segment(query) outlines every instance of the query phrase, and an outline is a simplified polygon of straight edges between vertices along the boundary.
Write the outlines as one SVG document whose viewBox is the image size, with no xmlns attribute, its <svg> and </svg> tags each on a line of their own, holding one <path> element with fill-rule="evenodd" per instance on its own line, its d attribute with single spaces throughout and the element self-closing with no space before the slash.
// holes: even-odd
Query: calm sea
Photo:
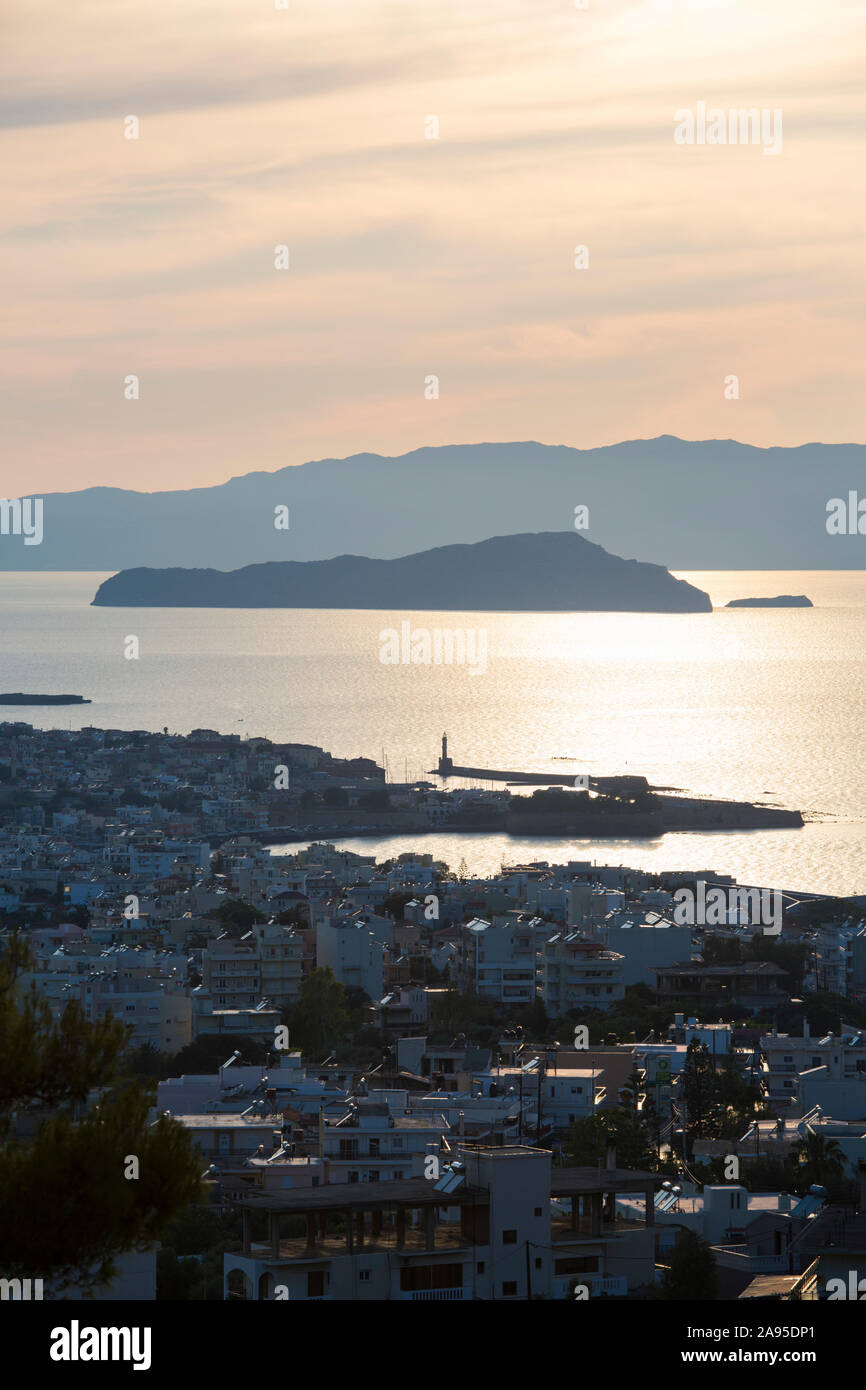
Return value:
<svg viewBox="0 0 866 1390">
<path fill-rule="evenodd" d="M 435 766 L 443 730 L 456 763 L 484 766 L 647 776 L 651 782 L 696 793 L 745 799 L 765 798 L 815 818 L 803 831 L 669 835 L 658 841 L 519 840 L 504 836 L 433 836 L 422 847 L 456 866 L 463 857 L 472 871 L 493 871 L 505 860 L 585 858 L 657 868 L 711 868 L 750 881 L 805 891 L 866 892 L 866 722 L 866 572 L 727 572 L 678 574 L 711 594 L 715 612 L 695 615 L 399 613 L 330 611 L 105 609 L 88 606 L 103 574 L 0 574 L 0 690 L 85 694 L 93 704 L 73 709 L 0 709 L 0 717 L 51 727 L 99 726 L 187 732 L 197 727 L 318 744 L 339 756 L 385 757 L 392 781 L 421 775 Z M 486 667 L 382 664 L 380 633 L 406 621 L 416 628 L 486 631 Z M 816 606 L 809 610 L 724 610 L 730 598 L 805 592 Z M 418 848 L 418 838 L 350 842 L 366 853 Z M 125 640 L 139 638 L 140 658 L 125 659 Z"/>
</svg>

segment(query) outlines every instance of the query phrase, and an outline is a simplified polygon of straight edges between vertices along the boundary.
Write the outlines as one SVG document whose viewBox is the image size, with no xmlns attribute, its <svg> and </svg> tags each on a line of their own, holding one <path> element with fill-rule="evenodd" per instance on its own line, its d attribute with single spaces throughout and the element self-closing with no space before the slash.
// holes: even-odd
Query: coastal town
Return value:
<svg viewBox="0 0 866 1390">
<path fill-rule="evenodd" d="M 337 759 L 320 747 L 197 729 L 188 735 L 100 729 L 45 729 L 0 722 L 0 961 L 26 948 L 14 985 L 21 1001 L 34 991 L 54 1020 L 123 1021 L 125 1072 L 152 1087 L 151 1126 L 169 1116 L 187 1135 L 202 1170 L 200 1217 L 125 1255 L 95 1297 L 323 1301 L 611 1300 L 639 1298 L 798 1301 L 855 1297 L 866 1272 L 866 899 L 791 891 L 786 884 L 742 884 L 711 868 L 665 873 L 571 858 L 565 834 L 561 862 L 510 863 L 484 879 L 424 852 L 424 833 L 507 827 L 520 799 L 522 821 L 574 815 L 562 798 L 583 797 L 581 817 L 653 814 L 648 787 L 548 788 L 518 799 L 508 788 L 392 782 L 371 758 Z M 418 849 L 387 860 L 341 847 L 341 839 L 418 834 Z M 37 1101 L 14 1116 L 23 1143 L 47 1113 Z"/>
</svg>

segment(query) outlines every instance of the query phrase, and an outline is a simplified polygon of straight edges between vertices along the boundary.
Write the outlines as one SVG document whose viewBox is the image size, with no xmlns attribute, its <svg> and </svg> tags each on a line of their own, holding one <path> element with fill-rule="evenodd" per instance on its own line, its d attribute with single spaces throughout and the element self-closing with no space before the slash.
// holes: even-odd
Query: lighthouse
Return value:
<svg viewBox="0 0 866 1390">
<path fill-rule="evenodd" d="M 439 775 L 444 776 L 448 776 L 453 765 L 451 760 L 448 755 L 447 746 L 447 734 L 443 733 L 442 740 L 442 750 L 439 765 Z"/>
</svg>

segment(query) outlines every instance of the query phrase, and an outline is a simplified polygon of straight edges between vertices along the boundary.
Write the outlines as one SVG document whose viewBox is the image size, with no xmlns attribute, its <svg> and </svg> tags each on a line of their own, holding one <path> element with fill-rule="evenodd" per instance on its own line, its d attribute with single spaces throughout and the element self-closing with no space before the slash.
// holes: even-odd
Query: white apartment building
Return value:
<svg viewBox="0 0 866 1390">
<path fill-rule="evenodd" d="M 253 929 L 259 950 L 260 979 L 262 996 L 274 1007 L 281 1010 L 288 1008 L 297 1001 L 303 977 L 303 944 L 301 936 L 290 927 L 280 925 L 274 921 L 255 925 Z"/>
<path fill-rule="evenodd" d="M 259 943 L 253 932 L 248 932 L 238 941 L 225 934 L 221 935 L 202 952 L 202 989 L 213 1001 L 214 1007 L 236 1009 L 255 1007 L 263 997 Z"/>
<path fill-rule="evenodd" d="M 848 1029 L 841 1035 L 828 1034 L 818 1038 L 812 1038 L 808 1023 L 804 1021 L 802 1038 L 775 1032 L 762 1036 L 760 1043 L 761 1072 L 759 1078 L 763 1094 L 769 1102 L 787 1106 L 798 1097 L 798 1082 L 803 1073 L 814 1072 L 818 1090 L 808 1098 L 809 1105 L 819 1102 L 823 1084 L 829 1082 L 866 1081 L 866 1030 Z"/>
<path fill-rule="evenodd" d="M 462 930 L 464 950 L 459 975 L 463 988 L 470 987 L 479 995 L 505 1004 L 533 1004 L 536 998 L 536 946 L 533 919 L 518 918 L 515 922 L 496 927 L 482 919 L 473 919 Z"/>
<path fill-rule="evenodd" d="M 654 967 L 673 965 L 690 958 L 692 952 L 691 927 L 679 926 L 660 916 L 651 922 L 639 918 L 622 920 L 609 917 L 592 927 L 588 934 L 602 943 L 609 950 L 623 957 L 622 976 L 625 987 L 642 982 L 654 988 L 655 978 L 652 972 Z"/>
<path fill-rule="evenodd" d="M 542 953 L 542 971 L 541 994 L 547 1012 L 554 1018 L 563 1016 L 572 1010 L 609 1007 L 623 998 L 625 990 L 624 959 L 621 954 L 604 948 L 601 943 L 573 933 L 569 935 L 557 934 L 545 943 Z"/>
<path fill-rule="evenodd" d="M 329 967 L 335 976 L 344 986 L 361 988 L 372 1000 L 380 1000 L 385 992 L 385 948 L 366 924 L 363 914 L 356 914 L 344 919 L 326 913 L 317 918 L 316 925 L 316 963 L 319 968 Z"/>
<path fill-rule="evenodd" d="M 142 979 L 119 975 L 92 975 L 78 985 L 80 1001 L 85 1018 L 93 1022 L 99 1022 L 109 1013 L 134 1029 L 129 1044 L 131 1048 L 148 1045 L 162 1052 L 174 1054 L 192 1041 L 192 1007 L 188 987 L 180 981 L 153 977 Z"/>
<path fill-rule="evenodd" d="M 388 1301 L 445 1302 L 573 1299 L 575 1283 L 584 1284 L 590 1294 L 627 1294 L 654 1284 L 654 1175 L 618 1169 L 552 1169 L 550 1152 L 525 1146 L 458 1148 L 455 1167 L 444 1168 L 435 1181 L 422 1178 L 376 1184 L 329 1184 L 313 1190 L 244 1197 L 242 1250 L 224 1257 L 225 1298 L 298 1301 Z M 306 1235 L 292 1234 L 287 1222 L 305 1218 Z M 619 1194 L 639 1194 L 627 1212 L 619 1206 Z"/>
<path fill-rule="evenodd" d="M 374 1099 L 357 1099 L 351 1102 L 347 1114 L 326 1124 L 322 1136 L 322 1150 L 328 1183 L 373 1183 L 399 1181 L 413 1177 L 413 1164 L 429 1152 L 439 1153 L 442 1137 L 449 1127 L 444 1115 L 437 1113 L 426 1115 L 394 1114 L 387 1103 Z"/>
<path fill-rule="evenodd" d="M 606 1088 L 602 1083 L 602 1070 L 598 1067 L 564 1067 L 548 1070 L 536 1062 L 523 1067 L 496 1067 L 478 1077 L 484 1094 L 503 1094 L 523 1112 L 523 1133 L 545 1136 L 565 1131 L 572 1124 L 593 1114 L 606 1099 Z"/>
</svg>

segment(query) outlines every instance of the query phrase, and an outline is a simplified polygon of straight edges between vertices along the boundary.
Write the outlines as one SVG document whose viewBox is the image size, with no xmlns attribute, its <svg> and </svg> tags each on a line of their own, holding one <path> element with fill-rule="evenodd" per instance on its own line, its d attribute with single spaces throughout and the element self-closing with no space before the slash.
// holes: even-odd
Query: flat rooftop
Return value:
<svg viewBox="0 0 866 1390">
<path fill-rule="evenodd" d="M 655 1187 L 661 1180 L 658 1175 L 638 1170 L 595 1168 L 587 1167 L 553 1168 L 551 1178 L 551 1197 L 584 1195 L 601 1191 L 627 1193 Z"/>
<path fill-rule="evenodd" d="M 394 1207 L 440 1207 L 466 1205 L 489 1201 L 487 1190 L 469 1187 L 466 1182 L 447 1194 L 437 1190 L 434 1183 L 423 1178 L 375 1183 L 341 1183 L 272 1194 L 253 1192 L 244 1195 L 242 1206 L 249 1210 L 302 1215 L 328 1211 L 361 1211 L 384 1210 Z"/>
</svg>

